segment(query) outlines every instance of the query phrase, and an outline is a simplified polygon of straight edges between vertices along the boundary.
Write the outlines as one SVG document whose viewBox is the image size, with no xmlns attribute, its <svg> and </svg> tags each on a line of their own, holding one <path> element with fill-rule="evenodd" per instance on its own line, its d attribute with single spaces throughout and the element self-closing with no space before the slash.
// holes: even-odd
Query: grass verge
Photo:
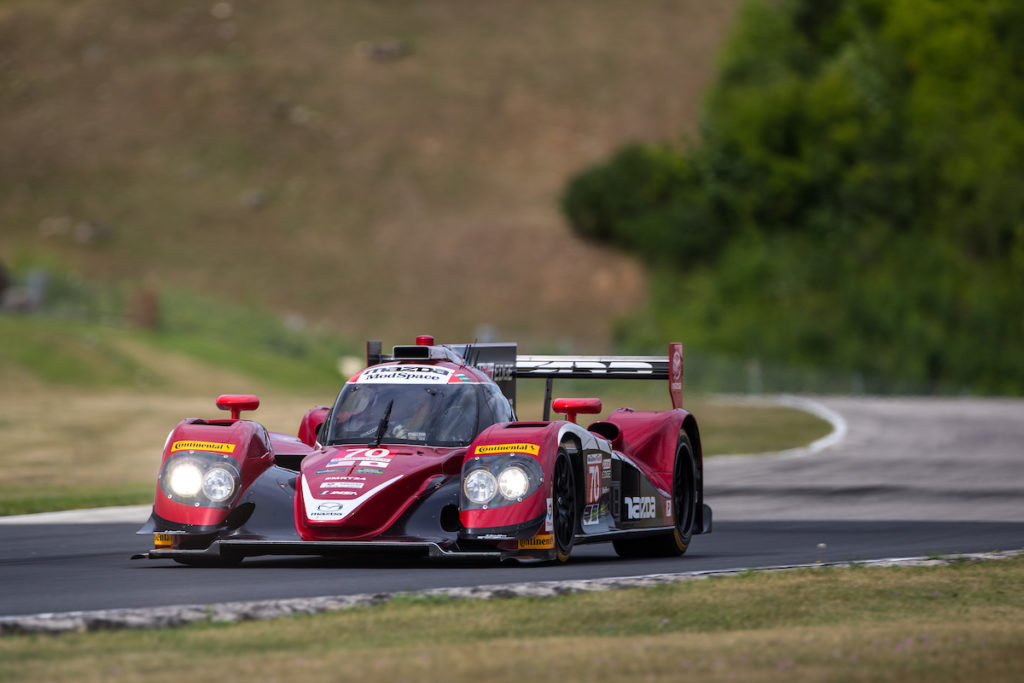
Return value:
<svg viewBox="0 0 1024 683">
<path fill-rule="evenodd" d="M 344 379 L 338 372 L 338 358 L 345 348 L 341 341 L 311 332 L 290 331 L 256 312 L 224 309 L 222 321 L 215 314 L 218 306 L 186 299 L 167 308 L 174 332 L 150 333 L 61 318 L 0 316 L 0 444 L 0 515 L 122 504 L 149 504 L 162 443 L 169 430 L 184 417 L 216 417 L 215 398 L 220 393 L 255 393 L 261 397 L 262 405 L 252 417 L 271 430 L 294 434 L 306 409 L 332 402 Z M 730 404 L 688 396 L 685 405 L 699 420 L 705 455 L 776 451 L 805 445 L 829 432 L 829 424 L 807 413 L 771 405 Z M 557 381 L 554 396 L 596 396 L 604 399 L 605 412 L 593 418 L 602 419 L 613 409 L 626 406 L 644 410 L 665 410 L 669 405 L 666 382 Z M 544 382 L 523 382 L 519 392 L 520 419 L 538 419 L 543 412 Z M 231 335 L 237 329 L 256 330 L 245 344 Z"/>
<path fill-rule="evenodd" d="M 152 503 L 153 487 L 163 441 L 170 428 L 187 416 L 216 417 L 214 400 L 218 392 L 211 386 L 204 395 L 161 394 L 136 390 L 96 391 L 39 386 L 13 395 L 0 393 L 0 441 L 7 445 L 0 453 L 0 515 L 7 515 L 112 505 Z M 700 420 L 705 454 L 774 451 L 804 445 L 828 432 L 828 423 L 804 412 L 781 407 L 722 404 L 695 400 L 690 407 Z M 258 392 L 264 403 L 253 416 L 274 431 L 295 433 L 304 411 L 320 403 L 329 403 L 333 397 L 324 393 L 307 397 L 271 390 L 267 393 Z"/>
<path fill-rule="evenodd" d="M 486 602 L 407 598 L 379 606 L 326 614 L 229 625 L 205 624 L 170 630 L 99 632 L 58 636 L 16 635 L 0 639 L 0 680 L 218 680 L 226 678 L 329 680 L 581 680 L 596 681 L 701 679 L 706 680 L 1019 680 L 1024 673 L 1024 655 L 1019 647 L 1024 632 L 1024 557 L 1000 561 L 913 568 L 830 568 L 780 573 L 758 573 L 649 588 L 572 595 L 551 599 L 521 598 Z"/>
<path fill-rule="evenodd" d="M 144 504 L 152 503 L 155 487 L 153 482 L 133 482 L 103 486 L 64 488 L 44 488 L 27 492 L 23 489 L 0 489 L 0 516 L 16 515 L 65 510 Z"/>
</svg>

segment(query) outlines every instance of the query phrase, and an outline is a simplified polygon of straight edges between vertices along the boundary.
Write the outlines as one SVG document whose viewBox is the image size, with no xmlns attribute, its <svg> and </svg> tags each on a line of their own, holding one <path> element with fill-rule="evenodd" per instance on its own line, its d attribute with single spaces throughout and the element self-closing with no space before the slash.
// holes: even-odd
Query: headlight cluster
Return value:
<svg viewBox="0 0 1024 683">
<path fill-rule="evenodd" d="M 504 454 L 470 459 L 464 466 L 463 491 L 465 502 L 469 503 L 469 507 L 496 507 L 519 502 L 538 489 L 543 479 L 543 472 L 538 462 L 529 456 L 518 454 Z"/>
<path fill-rule="evenodd" d="M 165 461 L 160 477 L 161 488 L 168 497 L 177 502 L 206 507 L 223 505 L 231 500 L 237 491 L 239 476 L 237 461 L 230 457 L 219 454 L 190 451 L 174 455 Z"/>
</svg>

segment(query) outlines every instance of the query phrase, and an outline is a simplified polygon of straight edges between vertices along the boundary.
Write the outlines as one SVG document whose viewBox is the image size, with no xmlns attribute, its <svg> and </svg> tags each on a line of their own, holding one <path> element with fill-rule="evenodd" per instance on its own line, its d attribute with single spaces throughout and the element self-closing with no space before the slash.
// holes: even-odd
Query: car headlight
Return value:
<svg viewBox="0 0 1024 683">
<path fill-rule="evenodd" d="M 497 481 L 498 489 L 505 498 L 512 500 L 518 500 L 524 497 L 529 489 L 529 478 L 526 472 L 521 468 L 517 466 L 511 466 L 504 469 L 500 474 Z"/>
<path fill-rule="evenodd" d="M 477 469 L 466 476 L 464 483 L 464 490 L 467 498 L 474 503 L 479 504 L 484 504 L 490 501 L 495 495 L 497 491 L 497 483 L 495 477 L 489 472 L 482 469 Z"/>
<path fill-rule="evenodd" d="M 214 467 L 207 471 L 202 480 L 202 489 L 205 495 L 213 502 L 221 502 L 229 498 L 234 491 L 235 485 L 235 478 L 229 471 L 221 467 Z"/>
<path fill-rule="evenodd" d="M 241 481 L 239 466 L 236 460 L 223 454 L 190 451 L 184 454 L 171 454 L 162 465 L 158 480 L 160 490 L 171 500 L 177 503 L 197 507 L 228 507 L 239 493 Z"/>
<path fill-rule="evenodd" d="M 543 486 L 545 478 L 543 468 L 539 460 L 527 453 L 512 452 L 508 453 L 485 454 L 468 460 L 463 466 L 463 487 L 460 504 L 464 510 L 494 508 L 519 504 L 537 493 Z M 489 446 L 477 447 L 477 452 L 486 451 Z M 508 446 L 498 444 L 496 448 L 507 449 Z M 524 450 L 530 450 L 524 444 Z"/>
<path fill-rule="evenodd" d="M 196 496 L 203 485 L 203 477 L 199 467 L 190 461 L 181 461 L 174 465 L 167 479 L 168 484 L 175 495 L 185 498 L 190 498 Z"/>
</svg>

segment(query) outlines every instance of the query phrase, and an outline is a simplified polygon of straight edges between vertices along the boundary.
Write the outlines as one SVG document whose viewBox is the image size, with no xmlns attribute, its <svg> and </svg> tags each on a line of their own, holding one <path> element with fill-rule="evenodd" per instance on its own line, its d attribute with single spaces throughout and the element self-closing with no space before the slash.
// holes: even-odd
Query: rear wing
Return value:
<svg viewBox="0 0 1024 683">
<path fill-rule="evenodd" d="M 477 368 L 490 375 L 515 408 L 516 401 L 516 382 L 521 379 L 542 379 L 546 381 L 544 419 L 549 420 L 553 379 L 619 379 L 667 381 L 673 408 L 681 408 L 683 399 L 683 344 L 676 342 L 668 344 L 668 356 L 604 356 L 518 355 L 516 343 L 490 343 L 443 345 L 464 359 L 469 366 Z M 367 342 L 367 365 L 393 360 L 398 356 L 403 356 L 407 347 L 395 347 L 395 355 L 383 354 L 380 341 Z"/>
<path fill-rule="evenodd" d="M 669 344 L 669 356 L 517 356 L 514 373 L 516 379 L 534 378 L 546 380 L 544 419 L 549 420 L 553 379 L 604 379 L 667 380 L 673 408 L 681 408 L 683 399 L 683 344 L 674 342 Z"/>
</svg>

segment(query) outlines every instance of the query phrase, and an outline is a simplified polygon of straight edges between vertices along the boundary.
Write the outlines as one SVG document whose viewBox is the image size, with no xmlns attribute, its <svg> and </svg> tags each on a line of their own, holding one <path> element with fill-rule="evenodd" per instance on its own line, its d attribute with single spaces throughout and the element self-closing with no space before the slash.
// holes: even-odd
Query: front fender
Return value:
<svg viewBox="0 0 1024 683">
<path fill-rule="evenodd" d="M 169 436 L 164 448 L 157 483 L 153 509 L 154 516 L 160 519 L 165 529 L 209 529 L 219 527 L 253 482 L 275 462 L 267 430 L 258 423 L 246 420 L 224 420 L 208 421 L 192 418 L 180 422 Z M 233 492 L 225 499 L 220 501 L 210 500 L 201 489 L 192 495 L 179 495 L 168 485 L 174 469 L 183 465 L 194 467 L 202 477 L 209 469 L 218 468 L 227 470 L 234 480 Z"/>
<path fill-rule="evenodd" d="M 551 532 L 551 485 L 558 448 L 570 435 L 582 446 L 588 446 L 595 436 L 575 424 L 563 421 L 549 423 L 511 423 L 495 425 L 482 432 L 468 449 L 463 465 L 460 498 L 460 521 L 467 537 L 476 538 L 486 537 L 529 538 L 540 532 Z M 529 474 L 530 486 L 526 495 L 522 499 L 510 500 L 498 493 L 486 503 L 476 503 L 469 499 L 465 490 L 466 477 L 476 470 L 485 469 L 497 479 L 502 470 L 511 466 L 518 466 Z"/>
</svg>

